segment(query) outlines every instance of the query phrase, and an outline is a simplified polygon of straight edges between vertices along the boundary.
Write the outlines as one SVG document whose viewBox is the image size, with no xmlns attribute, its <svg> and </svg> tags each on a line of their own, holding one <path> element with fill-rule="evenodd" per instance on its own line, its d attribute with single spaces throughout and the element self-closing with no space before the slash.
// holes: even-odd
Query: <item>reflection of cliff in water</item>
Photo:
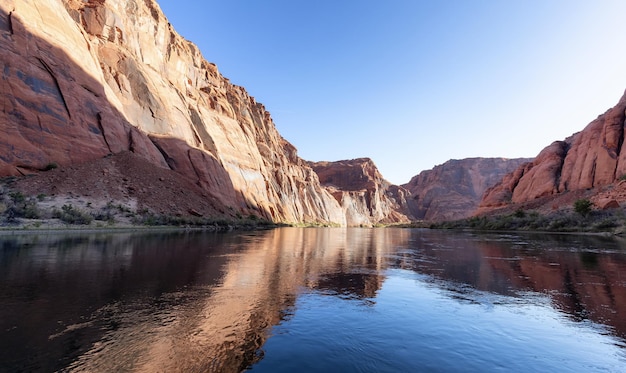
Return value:
<svg viewBox="0 0 626 373">
<path fill-rule="evenodd" d="M 444 232 L 415 231 L 410 240 L 411 249 L 395 255 L 400 265 L 418 272 L 430 274 L 441 279 L 468 284 L 477 289 L 513 296 L 518 291 L 533 291 L 547 293 L 551 296 L 555 307 L 570 315 L 576 320 L 590 320 L 613 327 L 619 336 L 626 338 L 626 243 L 621 239 L 591 236 L 535 234 L 493 235 L 484 236 L 473 234 L 451 234 Z"/>
<path fill-rule="evenodd" d="M 298 293 L 313 291 L 366 302 L 375 302 L 387 268 L 404 268 L 442 280 L 439 285 L 446 290 L 464 292 L 466 288 L 453 286 L 461 282 L 480 290 L 515 296 L 521 291 L 548 292 L 556 307 L 578 319 L 588 319 L 614 327 L 619 336 L 626 337 L 626 256 L 619 241 L 579 236 L 482 235 L 421 230 L 387 229 L 312 229 L 289 228 L 242 234 L 215 234 L 199 233 L 0 236 L 0 359 L 9 371 L 56 370 L 109 371 L 240 371 L 259 359 L 258 351 L 268 337 L 269 329 L 294 313 Z"/>
<path fill-rule="evenodd" d="M 219 256 L 219 236 L 193 236 L 181 234 L 162 235 L 126 234 L 69 235 L 51 234 L 45 235 L 0 236 L 0 294 L 4 300 L 0 305 L 0 361 L 19 370 L 33 370 L 52 371 L 64 367 L 98 343 L 108 331 L 123 327 L 127 321 L 117 317 L 120 309 L 131 304 L 136 306 L 147 299 L 163 299 L 169 293 L 196 283 L 215 283 L 225 259 Z M 30 365 L 22 366 L 16 359 L 29 355 Z M 218 248 L 214 251 L 206 250 L 205 244 Z M 209 261 L 206 255 L 209 251 L 214 255 Z"/>
<path fill-rule="evenodd" d="M 142 235 L 131 234 L 68 236 L 55 235 L 0 238 L 2 253 L 0 280 L 1 292 L 18 300 L 0 306 L 0 359 L 19 369 L 55 370 L 70 366 L 70 370 L 104 371 L 125 370 L 152 371 L 240 371 L 257 359 L 256 353 L 267 337 L 268 329 L 294 310 L 296 295 L 306 287 L 359 298 L 374 296 L 383 280 L 376 270 L 382 269 L 389 249 L 405 244 L 410 231 L 391 232 L 384 230 L 347 229 L 280 229 L 246 234 L 219 234 L 185 233 Z M 14 360 L 19 356 L 30 356 L 37 366 Z M 19 323 L 30 327 L 10 330 Z"/>
</svg>

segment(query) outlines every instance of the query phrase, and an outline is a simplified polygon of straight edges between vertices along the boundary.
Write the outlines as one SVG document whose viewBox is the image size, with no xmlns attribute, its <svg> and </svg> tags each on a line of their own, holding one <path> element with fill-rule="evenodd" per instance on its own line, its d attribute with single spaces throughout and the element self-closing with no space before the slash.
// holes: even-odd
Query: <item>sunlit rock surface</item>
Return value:
<svg viewBox="0 0 626 373">
<path fill-rule="evenodd" d="M 580 132 L 574 134 L 563 141 L 556 141 L 541 151 L 534 161 L 521 166 L 516 170 L 504 177 L 502 181 L 486 192 L 479 208 L 483 212 L 513 203 L 524 203 L 541 197 L 557 195 L 565 192 L 590 189 L 599 189 L 615 182 L 626 173 L 626 152 L 622 151 L 624 139 L 624 127 L 626 116 L 626 96 L 623 96 L 617 104 L 589 124 Z"/>
<path fill-rule="evenodd" d="M 321 186 L 315 173 L 297 155 L 296 149 L 281 137 L 264 107 L 240 87 L 232 84 L 219 73 L 215 65 L 206 61 L 196 46 L 176 33 L 154 1 L 125 0 L 89 1 L 65 0 L 5 0 L 0 3 L 0 58 L 2 65 L 0 84 L 0 175 L 20 175 L 36 172 L 53 163 L 63 166 L 92 161 L 111 153 L 130 151 L 145 158 L 155 167 L 168 168 L 193 181 L 228 208 L 227 214 L 255 214 L 275 221 L 296 222 L 327 222 L 345 225 L 346 219 L 338 202 Z"/>
<path fill-rule="evenodd" d="M 318 175 L 321 182 L 332 194 L 340 204 L 345 213 L 347 224 L 352 226 L 385 223 L 409 222 L 411 217 L 409 203 L 411 202 L 408 190 L 392 184 L 385 180 L 372 160 L 368 158 L 357 159 L 332 162 L 309 162 L 309 164 Z"/>
</svg>

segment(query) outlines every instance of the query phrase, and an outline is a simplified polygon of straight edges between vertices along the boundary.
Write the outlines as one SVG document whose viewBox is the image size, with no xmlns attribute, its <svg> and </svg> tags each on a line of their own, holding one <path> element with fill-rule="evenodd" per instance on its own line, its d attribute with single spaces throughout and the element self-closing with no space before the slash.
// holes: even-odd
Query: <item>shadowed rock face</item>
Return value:
<svg viewBox="0 0 626 373">
<path fill-rule="evenodd" d="M 401 187 L 393 185 L 383 178 L 373 161 L 367 158 L 331 162 L 309 162 L 309 164 L 318 175 L 321 183 L 329 190 L 345 211 L 347 225 L 367 225 L 379 223 L 407 222 L 412 218 L 409 206 L 410 200 L 409 191 Z"/>
<path fill-rule="evenodd" d="M 600 188 L 613 183 L 626 173 L 626 152 L 621 151 L 624 140 L 624 127 L 626 116 L 626 95 L 616 105 L 593 121 L 583 130 L 562 141 L 556 141 L 541 151 L 534 161 L 523 165 L 504 177 L 502 181 L 486 192 L 480 206 L 480 212 L 486 212 L 513 203 L 525 203 L 541 197 L 551 196 L 570 191 Z"/>
<path fill-rule="evenodd" d="M 5 0 L 0 3 L 0 98 L 0 175 L 23 175 L 44 169 L 48 164 L 55 163 L 61 167 L 94 161 L 108 154 L 129 151 L 146 159 L 154 166 L 173 170 L 206 190 L 208 196 L 226 207 L 226 213 L 256 214 L 275 221 L 294 222 L 327 222 L 347 225 L 346 210 L 320 183 L 317 174 L 298 156 L 295 148 L 279 135 L 268 111 L 241 87 L 232 84 L 218 72 L 217 67 L 204 59 L 197 47 L 177 34 L 153 0 Z M 349 212 L 350 221 L 372 221 L 371 207 L 359 206 Z M 394 221 L 405 218 L 392 209 L 376 216 L 375 220 Z"/>
<path fill-rule="evenodd" d="M 418 219 L 434 221 L 454 220 L 469 217 L 474 213 L 480 202 L 483 192 L 501 180 L 503 176 L 530 160 L 525 158 L 515 159 L 491 158 L 468 158 L 460 160 L 451 160 L 430 170 L 424 171 L 412 178 L 410 182 L 402 186 L 411 192 L 413 203 L 411 204 L 413 216 Z"/>
</svg>

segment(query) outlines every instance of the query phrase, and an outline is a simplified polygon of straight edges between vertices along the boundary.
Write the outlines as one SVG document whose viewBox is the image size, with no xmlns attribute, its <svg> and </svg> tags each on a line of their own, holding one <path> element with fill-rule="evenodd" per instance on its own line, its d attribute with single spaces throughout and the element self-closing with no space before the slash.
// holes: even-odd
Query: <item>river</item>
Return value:
<svg viewBox="0 0 626 373">
<path fill-rule="evenodd" d="M 528 233 L 495 234 L 387 228 L 281 228 L 276 230 L 232 233 L 183 232 L 155 233 L 64 233 L 0 235 L 0 371 L 127 372 L 433 372 L 556 371 L 563 372 L 626 371 L 626 241 L 620 238 Z"/>
</svg>

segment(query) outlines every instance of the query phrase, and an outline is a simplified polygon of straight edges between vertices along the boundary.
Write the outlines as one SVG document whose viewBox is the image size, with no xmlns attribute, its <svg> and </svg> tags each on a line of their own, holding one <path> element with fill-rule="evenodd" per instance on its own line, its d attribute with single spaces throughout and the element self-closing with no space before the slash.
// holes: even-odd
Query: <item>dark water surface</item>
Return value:
<svg viewBox="0 0 626 373">
<path fill-rule="evenodd" d="M 438 231 L 399 229 L 286 228 L 260 232 L 220 234 L 193 232 L 137 234 L 130 233 L 11 235 L 0 236 L 0 372 L 39 371 L 138 372 L 237 372 L 249 369 L 255 372 L 491 372 L 495 371 L 546 372 L 626 372 L 626 242 L 622 239 L 567 235 L 454 233 Z"/>
</svg>

